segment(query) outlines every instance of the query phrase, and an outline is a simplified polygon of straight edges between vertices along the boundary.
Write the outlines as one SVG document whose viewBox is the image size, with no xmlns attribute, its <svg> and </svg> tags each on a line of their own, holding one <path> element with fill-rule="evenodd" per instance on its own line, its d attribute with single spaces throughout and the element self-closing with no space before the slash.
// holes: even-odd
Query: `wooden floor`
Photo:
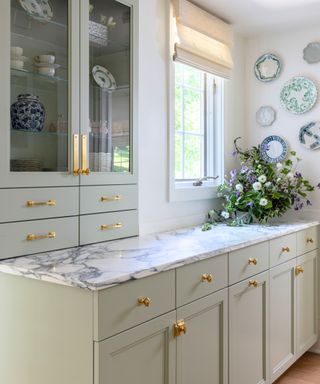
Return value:
<svg viewBox="0 0 320 384">
<path fill-rule="evenodd" d="M 309 352 L 304 355 L 283 375 L 273 384 L 320 384 L 320 355 L 314 354 Z"/>
</svg>

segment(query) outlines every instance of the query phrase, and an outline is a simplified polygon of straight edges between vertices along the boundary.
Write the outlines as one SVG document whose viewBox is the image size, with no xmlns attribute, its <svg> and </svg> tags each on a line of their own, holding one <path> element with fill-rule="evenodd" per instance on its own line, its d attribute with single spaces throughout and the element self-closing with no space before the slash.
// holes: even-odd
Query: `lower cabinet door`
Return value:
<svg viewBox="0 0 320 384">
<path fill-rule="evenodd" d="M 98 343 L 94 343 L 95 363 L 94 384 L 175 384 L 176 346 L 173 330 L 176 317 L 176 312 L 174 311 Z"/>
<path fill-rule="evenodd" d="M 268 329 L 268 272 L 264 272 L 229 288 L 229 384 L 258 384 L 269 383 L 268 360 L 269 360 Z"/>
<path fill-rule="evenodd" d="M 313 251 L 297 258 L 296 276 L 297 292 L 297 358 L 307 351 L 317 340 L 318 335 L 317 316 L 317 296 L 318 298 L 317 288 L 318 284 L 317 279 L 317 251 Z"/>
<path fill-rule="evenodd" d="M 228 384 L 228 318 L 228 290 L 226 289 L 198 300 L 177 310 L 177 315 L 178 323 L 183 319 L 186 329 L 186 333 L 181 333 L 177 338 L 177 384 Z"/>
<path fill-rule="evenodd" d="M 270 270 L 270 313 L 269 317 L 270 321 L 270 372 L 271 382 L 274 381 L 291 366 L 295 359 L 295 353 L 296 315 L 296 278 L 295 274 L 296 258 Z"/>
</svg>

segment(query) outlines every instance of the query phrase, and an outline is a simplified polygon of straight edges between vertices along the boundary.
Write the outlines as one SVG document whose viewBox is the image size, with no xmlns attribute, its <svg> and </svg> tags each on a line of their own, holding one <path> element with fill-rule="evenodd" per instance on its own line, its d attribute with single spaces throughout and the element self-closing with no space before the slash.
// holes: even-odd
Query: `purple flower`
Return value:
<svg viewBox="0 0 320 384">
<path fill-rule="evenodd" d="M 300 172 L 296 172 L 294 176 L 296 178 L 298 178 L 296 179 L 302 178 L 302 174 Z"/>
<path fill-rule="evenodd" d="M 252 208 L 253 206 L 253 202 L 248 202 L 246 205 L 247 207 Z"/>
<path fill-rule="evenodd" d="M 243 173 L 247 173 L 249 169 L 247 166 L 242 166 L 240 171 L 243 175 Z"/>
<path fill-rule="evenodd" d="M 232 157 L 236 157 L 237 155 L 237 151 L 235 150 L 233 151 L 232 151 L 231 155 Z"/>
<path fill-rule="evenodd" d="M 307 206 L 312 206 L 312 204 L 310 200 L 307 200 L 306 202 Z"/>
<path fill-rule="evenodd" d="M 318 183 L 317 186 L 318 189 L 320 189 L 320 183 Z"/>
</svg>

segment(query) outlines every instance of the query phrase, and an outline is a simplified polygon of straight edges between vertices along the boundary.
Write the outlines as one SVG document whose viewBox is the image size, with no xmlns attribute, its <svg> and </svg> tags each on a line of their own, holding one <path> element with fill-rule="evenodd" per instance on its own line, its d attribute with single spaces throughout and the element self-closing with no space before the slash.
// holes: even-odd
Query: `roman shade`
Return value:
<svg viewBox="0 0 320 384">
<path fill-rule="evenodd" d="M 198 7 L 187 0 L 172 0 L 174 13 L 174 32 L 175 36 L 174 53 L 174 60 L 190 65 L 202 70 L 224 78 L 230 78 L 233 65 L 232 57 L 230 49 L 233 43 L 233 31 L 231 25 L 223 21 L 212 14 Z"/>
</svg>

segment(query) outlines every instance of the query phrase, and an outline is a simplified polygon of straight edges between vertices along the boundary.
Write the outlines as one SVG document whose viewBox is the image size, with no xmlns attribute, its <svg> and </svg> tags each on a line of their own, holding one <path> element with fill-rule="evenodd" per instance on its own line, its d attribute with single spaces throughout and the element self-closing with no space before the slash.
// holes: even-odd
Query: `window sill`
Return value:
<svg viewBox="0 0 320 384">
<path fill-rule="evenodd" d="M 171 202 L 183 201 L 187 201 L 206 200 L 217 198 L 217 191 L 218 187 L 212 184 L 200 186 L 195 186 L 185 183 L 175 183 L 173 187 L 171 188 L 169 198 Z"/>
</svg>

